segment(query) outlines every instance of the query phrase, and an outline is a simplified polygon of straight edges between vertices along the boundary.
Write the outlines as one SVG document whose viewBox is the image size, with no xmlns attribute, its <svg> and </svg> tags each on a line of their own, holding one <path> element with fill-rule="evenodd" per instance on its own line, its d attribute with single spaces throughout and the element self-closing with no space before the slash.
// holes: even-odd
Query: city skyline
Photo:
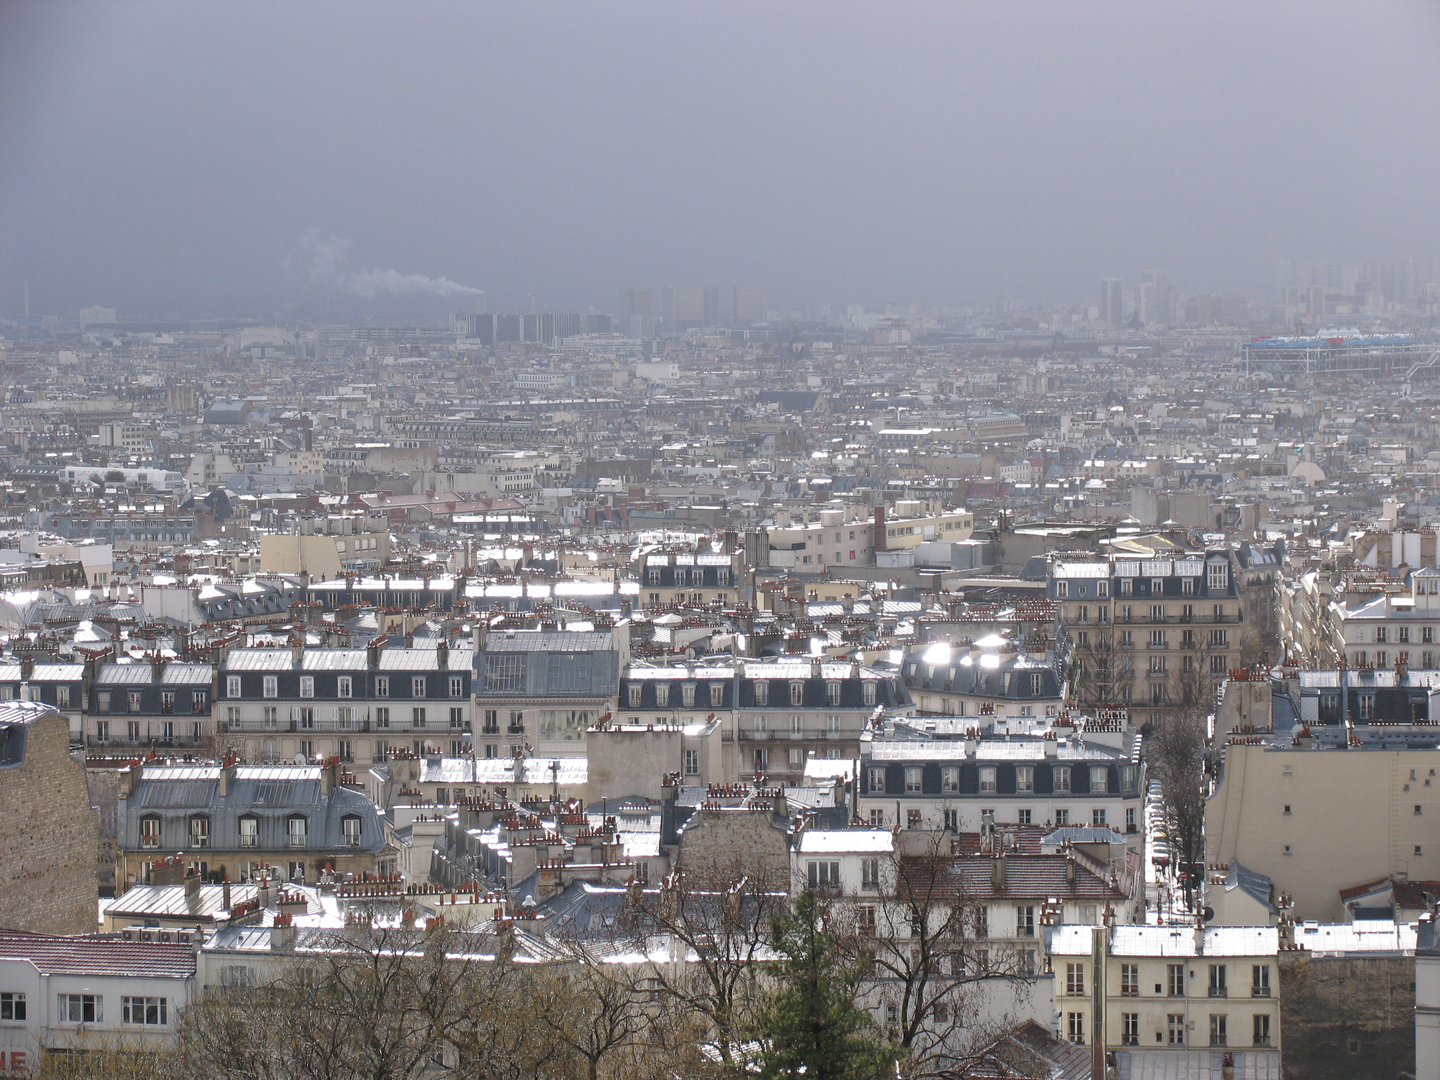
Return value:
<svg viewBox="0 0 1440 1080">
<path fill-rule="evenodd" d="M 622 285 L 765 286 L 779 310 L 893 302 L 955 307 L 1014 296 L 1029 304 L 1095 303 L 1094 281 L 1163 266 L 1180 292 L 1269 296 L 1276 260 L 1401 261 L 1440 251 L 1440 213 L 1424 195 L 1440 156 L 1405 104 L 1436 99 L 1440 12 L 1427 4 L 1101 5 L 1031 9 L 992 5 L 867 7 L 857 5 L 552 7 L 498 4 L 479 9 L 306 6 L 261 8 L 144 3 L 111 7 L 10 5 L 0 15 L 0 138 L 8 149 L 0 177 L 0 315 L 21 316 L 27 283 L 32 311 L 71 312 L 96 303 L 153 315 L 234 316 L 313 308 L 326 290 L 372 304 L 391 297 L 491 295 L 521 310 L 532 293 L 549 309 L 604 310 Z"/>
</svg>

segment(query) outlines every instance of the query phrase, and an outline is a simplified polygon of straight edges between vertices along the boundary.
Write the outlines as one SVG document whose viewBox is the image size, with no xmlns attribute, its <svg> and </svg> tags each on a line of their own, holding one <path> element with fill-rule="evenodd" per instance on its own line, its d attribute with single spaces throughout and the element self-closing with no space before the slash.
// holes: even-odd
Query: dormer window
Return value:
<svg viewBox="0 0 1440 1080">
<path fill-rule="evenodd" d="M 1229 578 L 1229 567 L 1227 563 L 1221 562 L 1215 562 L 1207 565 L 1207 588 L 1213 591 L 1223 591 L 1228 588 Z"/>
<path fill-rule="evenodd" d="M 140 818 L 140 845 L 142 849 L 158 849 L 161 844 L 161 818 L 152 815 Z"/>
<path fill-rule="evenodd" d="M 799 705 L 803 704 L 804 692 L 804 681 L 797 680 L 790 682 L 790 705 Z"/>
</svg>

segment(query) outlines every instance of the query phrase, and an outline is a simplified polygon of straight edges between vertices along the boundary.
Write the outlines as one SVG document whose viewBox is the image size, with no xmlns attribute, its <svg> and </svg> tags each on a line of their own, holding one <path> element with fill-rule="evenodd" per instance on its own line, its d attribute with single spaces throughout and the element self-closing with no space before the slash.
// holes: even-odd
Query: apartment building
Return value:
<svg viewBox="0 0 1440 1080">
<path fill-rule="evenodd" d="M 858 814 L 871 828 L 944 829 L 954 832 L 978 832 L 986 820 L 1021 825 L 1105 827 L 1122 833 L 1134 847 L 1141 843 L 1146 768 L 1140 754 L 1140 738 L 1120 719 L 1080 719 L 1073 728 L 1057 728 L 1042 735 L 983 735 L 960 720 L 940 721 L 918 718 L 889 721 L 882 730 L 865 732 L 860 741 Z"/>
<path fill-rule="evenodd" d="M 899 500 L 889 507 L 877 507 L 873 512 L 852 506 L 795 511 L 782 507 L 775 512 L 772 524 L 747 535 L 749 564 L 763 570 L 790 570 L 802 575 L 842 570 L 846 567 L 876 565 L 878 552 L 909 552 L 925 543 L 968 540 L 974 532 L 974 514 L 964 509 L 944 509 L 935 501 Z"/>
<path fill-rule="evenodd" d="M 317 578 L 333 578 L 349 570 L 360 570 L 385 565 L 390 560 L 390 518 L 384 511 L 368 510 L 361 512 L 301 517 L 287 532 L 260 535 L 261 568 L 264 572 L 287 574 L 307 574 Z"/>
<path fill-rule="evenodd" d="M 653 551 L 641 554 L 636 571 L 640 585 L 639 598 L 646 607 L 656 608 L 679 604 L 700 607 L 715 603 L 727 608 L 748 600 L 745 584 L 745 563 L 743 554 L 693 553 Z"/>
<path fill-rule="evenodd" d="M 157 654 L 146 660 L 98 663 L 88 689 L 88 714 L 84 720 L 85 740 L 88 746 L 162 751 L 175 750 L 202 750 L 211 746 L 216 733 L 213 712 L 214 670 L 211 665 L 167 660 Z"/>
<path fill-rule="evenodd" d="M 801 780 L 808 758 L 853 759 L 872 718 L 882 710 L 906 713 L 914 707 L 902 682 L 893 675 L 853 663 L 786 657 L 774 660 L 740 660 L 724 665 L 629 666 L 622 675 L 615 715 L 625 725 L 685 726 L 718 719 L 724 743 L 730 747 L 730 777 L 762 776 Z"/>
<path fill-rule="evenodd" d="M 190 942 L 147 942 L 91 937 L 60 937 L 0 930 L 0 1075 L 20 1077 L 39 1073 L 47 1055 L 60 1056 L 86 1048 L 123 1045 L 156 1050 L 174 1043 L 182 1013 L 193 991 L 198 947 Z"/>
<path fill-rule="evenodd" d="M 1047 595 L 1056 602 L 1062 638 L 1072 664 L 1071 697 L 1087 707 L 1121 704 L 1147 722 L 1160 722 L 1167 714 L 1187 705 L 1211 707 L 1214 691 L 1232 667 L 1241 666 L 1242 607 L 1233 552 L 1227 547 L 1148 559 L 1122 555 L 1074 560 L 1064 557 L 1051 558 L 1047 575 Z"/>
<path fill-rule="evenodd" d="M 467 649 L 451 649 L 446 641 L 431 647 L 388 648 L 377 642 L 366 649 L 262 648 L 231 649 L 219 668 L 217 713 L 227 745 L 249 763 L 267 763 L 337 759 L 344 763 L 368 764 L 385 761 L 398 750 L 418 756 L 468 754 L 471 716 L 472 653 Z"/>
<path fill-rule="evenodd" d="M 1129 925 L 1094 926 L 1058 925 L 1047 931 L 1047 950 L 1054 977 L 1054 1000 L 1061 1035 L 1076 1044 L 1094 1046 L 1098 1061 L 1113 1052 L 1121 1075 L 1208 1075 L 1218 1054 L 1235 1076 L 1279 1076 L 1281 1034 L 1278 967 L 1279 931 L 1273 927 L 1216 927 Z"/>
<path fill-rule="evenodd" d="M 124 771 L 117 805 L 118 849 L 115 880 L 125 885 L 148 884 L 162 862 L 168 870 L 180 865 L 203 877 L 219 870 L 241 882 L 283 872 L 285 881 L 318 882 L 323 873 L 388 873 L 394 870 L 395 852 L 382 813 L 340 764 L 246 766 L 229 757 L 221 764 L 134 765 Z"/>
<path fill-rule="evenodd" d="M 529 748 L 540 757 L 585 756 L 587 729 L 613 708 L 620 671 L 629 660 L 629 625 L 603 630 L 492 630 L 483 622 L 475 629 L 474 680 L 477 720 L 475 740 L 480 758 L 511 758 Z"/>
<path fill-rule="evenodd" d="M 1293 900 L 1296 919 L 1337 921 L 1345 915 L 1341 890 L 1393 876 L 1422 880 L 1440 880 L 1440 844 L 1436 840 L 1436 818 L 1440 816 L 1440 751 L 1432 734 L 1422 748 L 1387 748 L 1387 740 L 1340 727 L 1334 739 L 1323 740 L 1318 732 L 1294 746 L 1291 739 L 1236 738 L 1225 747 L 1221 778 L 1205 809 L 1207 860 L 1213 866 L 1238 861 L 1249 870 L 1264 875 Z"/>
</svg>

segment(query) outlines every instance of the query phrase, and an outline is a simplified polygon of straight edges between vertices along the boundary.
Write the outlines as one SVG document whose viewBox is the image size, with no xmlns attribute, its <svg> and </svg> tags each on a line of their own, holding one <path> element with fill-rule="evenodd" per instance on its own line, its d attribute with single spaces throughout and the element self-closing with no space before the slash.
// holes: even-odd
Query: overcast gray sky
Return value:
<svg viewBox="0 0 1440 1080">
<path fill-rule="evenodd" d="M 1274 259 L 1387 260 L 1440 253 L 1440 2 L 906 3 L 244 3 L 0 2 L 0 314 L 17 315 L 26 278 L 35 311 L 63 313 L 91 303 L 117 306 L 123 315 L 260 313 L 328 291 L 353 298 L 430 288 L 461 310 L 476 287 L 503 308 L 536 293 L 542 306 L 611 308 L 619 284 L 762 284 L 779 303 L 964 302 L 1002 295 L 1096 303 L 1097 278 L 1165 267 L 1182 290 L 1268 290 Z"/>
</svg>

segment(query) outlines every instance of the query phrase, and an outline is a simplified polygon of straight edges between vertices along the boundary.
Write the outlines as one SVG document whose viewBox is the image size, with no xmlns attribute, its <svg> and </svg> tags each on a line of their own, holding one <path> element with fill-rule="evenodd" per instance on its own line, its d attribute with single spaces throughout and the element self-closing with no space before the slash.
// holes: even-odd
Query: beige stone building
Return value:
<svg viewBox="0 0 1440 1080">
<path fill-rule="evenodd" d="M 1440 878 L 1440 749 L 1277 749 L 1270 745 L 1235 741 L 1225 748 L 1223 775 L 1206 811 L 1207 862 L 1216 866 L 1237 860 L 1249 870 L 1268 876 L 1278 890 L 1294 900 L 1294 917 L 1304 920 L 1338 920 L 1344 916 L 1340 890 L 1391 876 L 1430 880 Z"/>
<path fill-rule="evenodd" d="M 90 803 L 83 764 L 69 757 L 70 723 L 62 714 L 39 702 L 11 701 L 0 704 L 0 816 L 6 841 L 0 848 L 0 927 L 37 933 L 74 934 L 94 932 L 97 918 L 96 863 L 99 845 L 97 820 Z"/>
</svg>

